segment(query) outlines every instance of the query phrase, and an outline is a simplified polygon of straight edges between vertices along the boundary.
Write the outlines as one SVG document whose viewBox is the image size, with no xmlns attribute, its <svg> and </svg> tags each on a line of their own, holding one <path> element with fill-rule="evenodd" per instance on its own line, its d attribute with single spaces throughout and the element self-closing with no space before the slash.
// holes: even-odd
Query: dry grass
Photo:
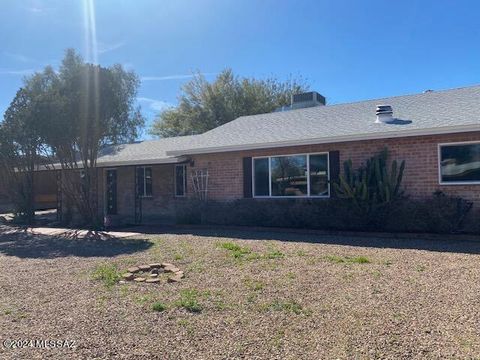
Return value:
<svg viewBox="0 0 480 360">
<path fill-rule="evenodd" d="M 1 339 L 76 339 L 76 349 L 0 349 L 0 358 L 57 359 L 71 358 L 174 359 L 274 358 L 291 359 L 350 358 L 367 359 L 399 359 L 480 358 L 480 321 L 478 316 L 480 287 L 480 243 L 470 242 L 349 238 L 310 234 L 250 232 L 219 230 L 180 234 L 149 235 L 142 239 L 123 241 L 118 244 L 102 241 L 74 241 L 10 234 L 0 236 L 0 317 Z M 162 261 L 172 262 L 185 271 L 186 277 L 181 283 L 154 285 L 130 283 L 118 284 L 119 274 L 128 266 Z"/>
</svg>

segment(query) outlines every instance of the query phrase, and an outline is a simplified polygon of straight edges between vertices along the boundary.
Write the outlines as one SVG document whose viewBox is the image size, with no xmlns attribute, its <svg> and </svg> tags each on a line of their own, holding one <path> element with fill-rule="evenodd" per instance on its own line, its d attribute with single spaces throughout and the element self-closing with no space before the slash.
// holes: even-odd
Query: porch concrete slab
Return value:
<svg viewBox="0 0 480 360">
<path fill-rule="evenodd" d="M 115 238 L 119 239 L 137 236 L 141 235 L 140 233 L 132 232 L 110 231 L 100 231 L 84 230 L 76 229 L 60 228 L 38 227 L 34 227 L 32 228 L 27 228 L 26 232 L 37 235 L 41 235 L 50 236 L 70 238 L 80 239 L 93 238 L 91 237 L 102 238 Z"/>
</svg>

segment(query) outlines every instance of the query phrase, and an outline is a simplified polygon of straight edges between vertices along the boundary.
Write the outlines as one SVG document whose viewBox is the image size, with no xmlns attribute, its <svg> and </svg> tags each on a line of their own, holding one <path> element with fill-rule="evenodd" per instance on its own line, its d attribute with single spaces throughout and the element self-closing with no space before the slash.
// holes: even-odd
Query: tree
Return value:
<svg viewBox="0 0 480 360">
<path fill-rule="evenodd" d="M 7 155 L 2 156 L 2 166 L 7 166 L 17 177 L 25 168 L 27 174 L 33 174 L 34 167 L 40 164 L 49 168 L 61 169 L 63 174 L 60 184 L 62 192 L 69 202 L 80 214 L 85 224 L 92 226 L 99 224 L 97 201 L 97 160 L 100 149 L 105 145 L 134 140 L 145 121 L 135 103 L 139 80 L 135 73 L 126 71 L 119 65 L 105 68 L 95 64 L 86 63 L 74 50 L 67 50 L 58 74 L 50 67 L 26 79 L 24 86 L 19 92 L 7 111 L 1 129 L 1 138 L 2 154 L 14 154 L 14 162 L 7 162 Z M 27 183 L 29 191 L 33 194 L 33 175 L 31 183 Z"/>
<path fill-rule="evenodd" d="M 56 80 L 52 84 L 45 99 L 45 109 L 49 119 L 45 121 L 42 138 L 56 161 L 64 171 L 61 183 L 63 192 L 69 201 L 76 208 L 86 224 L 94 226 L 99 224 L 97 198 L 98 173 L 96 168 L 99 151 L 105 145 L 131 141 L 137 137 L 139 130 L 145 123 L 139 108 L 134 106 L 138 87 L 140 83 L 135 73 L 126 71 L 119 65 L 106 68 L 93 64 L 85 63 L 82 58 L 72 50 L 67 51 Z"/>
<path fill-rule="evenodd" d="M 36 116 L 39 104 L 35 95 L 35 87 L 40 85 L 37 82 L 39 78 L 32 78 L 25 87 L 18 90 L 15 97 L 6 111 L 4 117 L 4 121 L 1 125 L 0 130 L 0 160 L 2 171 L 2 180 L 9 186 L 11 199 L 15 207 L 15 214 L 24 216 L 28 224 L 34 223 L 34 212 L 35 208 L 34 199 L 34 173 L 39 162 L 39 157 L 41 142 L 40 133 Z"/>
<path fill-rule="evenodd" d="M 210 83 L 200 74 L 196 74 L 193 79 L 183 86 L 178 106 L 174 108 L 166 110 L 159 114 L 150 131 L 152 135 L 167 137 L 183 135 L 199 134 L 224 124 L 241 116 L 272 112 L 276 108 L 290 104 L 292 94 L 304 92 L 309 88 L 302 80 L 296 80 L 281 82 L 273 78 L 261 80 L 250 78 L 241 78 L 234 75 L 231 69 L 226 69 L 219 74 L 214 82 Z"/>
</svg>

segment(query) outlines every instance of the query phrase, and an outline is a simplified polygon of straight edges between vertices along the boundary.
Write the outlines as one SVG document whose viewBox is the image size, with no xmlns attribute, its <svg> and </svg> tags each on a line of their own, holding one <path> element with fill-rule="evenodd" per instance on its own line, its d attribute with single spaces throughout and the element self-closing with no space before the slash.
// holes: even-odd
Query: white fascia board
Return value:
<svg viewBox="0 0 480 360">
<path fill-rule="evenodd" d="M 239 151 L 260 149 L 286 147 L 307 145 L 322 144 L 346 142 L 394 138 L 398 138 L 418 136 L 424 136 L 444 134 L 480 131 L 480 124 L 449 127 L 444 127 L 424 129 L 407 130 L 391 132 L 360 134 L 332 137 L 304 139 L 262 143 L 239 145 L 215 147 L 210 147 L 187 150 L 179 150 L 167 151 L 166 154 L 172 156 L 189 155 L 213 153 Z"/>
</svg>

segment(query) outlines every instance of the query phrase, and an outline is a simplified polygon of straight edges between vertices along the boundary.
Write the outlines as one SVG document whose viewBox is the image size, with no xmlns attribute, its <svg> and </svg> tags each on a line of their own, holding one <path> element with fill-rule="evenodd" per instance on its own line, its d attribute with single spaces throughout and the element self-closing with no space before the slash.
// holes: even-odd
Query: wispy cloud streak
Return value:
<svg viewBox="0 0 480 360">
<path fill-rule="evenodd" d="M 20 75 L 28 75 L 33 73 L 36 71 L 33 69 L 26 69 L 16 70 L 4 69 L 0 69 L 0 75 L 15 75 L 19 76 Z"/>
<path fill-rule="evenodd" d="M 116 50 L 124 46 L 125 46 L 125 42 L 121 42 L 113 44 L 106 44 L 98 42 L 98 53 L 101 54 Z"/>
<path fill-rule="evenodd" d="M 21 63 L 38 62 L 34 59 L 29 57 L 22 54 L 7 52 L 9 51 L 4 51 L 3 54 L 8 57 L 16 61 L 23 62 Z"/>
<path fill-rule="evenodd" d="M 157 76 L 145 76 L 141 77 L 142 82 L 143 81 L 160 81 L 175 80 L 188 79 L 192 78 L 197 75 L 195 74 L 175 74 L 177 75 Z M 201 73 L 201 75 L 208 76 L 216 75 L 218 73 Z"/>
<path fill-rule="evenodd" d="M 137 101 L 140 103 L 145 103 L 148 107 L 148 109 L 152 111 L 159 112 L 163 111 L 174 106 L 174 104 L 164 101 L 150 98 L 146 97 L 137 97 Z"/>
</svg>

